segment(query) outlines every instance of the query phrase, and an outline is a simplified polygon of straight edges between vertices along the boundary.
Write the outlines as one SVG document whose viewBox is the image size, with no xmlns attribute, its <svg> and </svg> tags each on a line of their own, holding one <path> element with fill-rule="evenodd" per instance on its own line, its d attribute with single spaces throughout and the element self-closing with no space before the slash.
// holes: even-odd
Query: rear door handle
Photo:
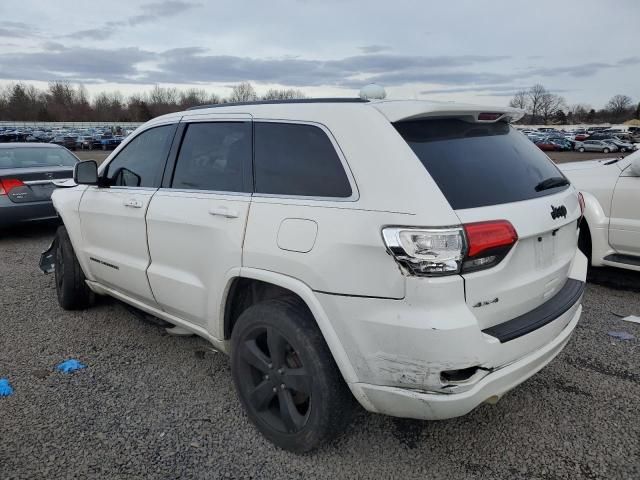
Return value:
<svg viewBox="0 0 640 480">
<path fill-rule="evenodd" d="M 142 201 L 134 199 L 129 199 L 124 201 L 124 206 L 135 208 L 142 208 L 143 204 Z"/>
<path fill-rule="evenodd" d="M 213 207 L 209 209 L 209 214 L 216 216 L 221 216 L 227 218 L 237 218 L 239 215 L 237 211 L 235 211 L 231 210 L 226 207 Z"/>
</svg>

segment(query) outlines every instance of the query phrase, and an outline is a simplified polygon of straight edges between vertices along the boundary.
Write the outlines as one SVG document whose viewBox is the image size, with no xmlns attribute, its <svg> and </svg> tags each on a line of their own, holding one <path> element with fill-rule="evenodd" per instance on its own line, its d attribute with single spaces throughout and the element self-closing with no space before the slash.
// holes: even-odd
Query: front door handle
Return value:
<svg viewBox="0 0 640 480">
<path fill-rule="evenodd" d="M 216 216 L 221 216 L 227 218 L 237 218 L 239 215 L 237 211 L 231 210 L 226 207 L 213 207 L 209 209 L 209 214 Z"/>
<path fill-rule="evenodd" d="M 134 199 L 129 199 L 124 201 L 124 206 L 135 208 L 142 208 L 143 204 L 142 201 Z"/>
</svg>

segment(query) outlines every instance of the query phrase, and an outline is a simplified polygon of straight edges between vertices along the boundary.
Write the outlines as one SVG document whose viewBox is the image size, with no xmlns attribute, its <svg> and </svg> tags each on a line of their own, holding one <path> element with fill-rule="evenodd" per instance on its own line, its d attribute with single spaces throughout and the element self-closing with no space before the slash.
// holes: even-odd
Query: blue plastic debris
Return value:
<svg viewBox="0 0 640 480">
<path fill-rule="evenodd" d="M 608 334 L 609 336 L 622 340 L 632 340 L 635 338 L 632 334 L 622 331 L 609 331 Z"/>
<path fill-rule="evenodd" d="M 56 368 L 57 370 L 63 373 L 70 373 L 77 370 L 82 369 L 87 367 L 77 360 L 73 359 L 69 359 L 59 364 Z"/>
<path fill-rule="evenodd" d="M 8 379 L 6 378 L 1 378 L 0 381 L 0 397 L 11 396 L 13 393 L 13 389 L 10 384 Z"/>
</svg>

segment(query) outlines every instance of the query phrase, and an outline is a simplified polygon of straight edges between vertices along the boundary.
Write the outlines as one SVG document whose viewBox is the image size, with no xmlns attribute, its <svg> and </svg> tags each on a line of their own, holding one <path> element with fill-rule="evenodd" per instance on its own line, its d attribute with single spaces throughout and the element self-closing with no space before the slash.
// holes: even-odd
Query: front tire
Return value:
<svg viewBox="0 0 640 480">
<path fill-rule="evenodd" d="M 337 367 L 320 331 L 308 309 L 296 299 L 282 298 L 264 301 L 250 307 L 241 314 L 233 330 L 231 338 L 231 371 L 238 396 L 249 418 L 266 438 L 283 449 L 298 453 L 308 452 L 341 433 L 349 422 L 353 410 L 354 400 Z"/>
<path fill-rule="evenodd" d="M 581 153 L 584 153 L 585 151 L 584 147 L 581 147 L 577 150 Z"/>
<path fill-rule="evenodd" d="M 603 151 L 603 153 L 607 154 L 611 151 L 607 148 L 604 148 Z"/>
<path fill-rule="evenodd" d="M 84 274 L 79 264 L 72 245 L 65 227 L 61 226 L 57 229 L 56 240 L 56 249 L 55 272 L 56 290 L 59 305 L 66 310 L 76 310 L 88 308 L 92 304 L 93 295 L 86 283 Z"/>
</svg>

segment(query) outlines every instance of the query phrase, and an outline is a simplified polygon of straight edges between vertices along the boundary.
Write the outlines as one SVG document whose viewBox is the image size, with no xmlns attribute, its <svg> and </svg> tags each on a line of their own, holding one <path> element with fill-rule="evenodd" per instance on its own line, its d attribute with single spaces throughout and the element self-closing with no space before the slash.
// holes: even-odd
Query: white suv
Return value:
<svg viewBox="0 0 640 480">
<path fill-rule="evenodd" d="M 419 419 L 442 419 L 463 415 L 484 402 L 492 403 L 549 363 L 566 344 L 579 319 L 587 260 L 576 248 L 581 207 L 577 193 L 546 155 L 508 124 L 520 115 L 517 110 L 414 101 L 313 100 L 202 107 L 156 118 L 133 132 L 96 171 L 96 162 L 80 162 L 76 168 L 74 187 L 55 191 L 52 200 L 63 222 L 52 249 L 43 255 L 43 269 L 55 270 L 59 303 L 65 309 L 87 308 L 94 293 L 112 296 L 200 336 L 231 357 L 231 372 L 240 399 L 251 421 L 275 444 L 293 451 L 307 451 L 344 429 L 355 399 L 368 411 Z"/>
<path fill-rule="evenodd" d="M 581 228 L 579 243 L 580 248 L 590 260 L 592 266 L 611 266 L 640 271 L 640 151 L 622 158 L 577 162 L 561 164 L 560 168 L 576 187 L 581 190 L 585 201 L 584 219 Z"/>
</svg>

